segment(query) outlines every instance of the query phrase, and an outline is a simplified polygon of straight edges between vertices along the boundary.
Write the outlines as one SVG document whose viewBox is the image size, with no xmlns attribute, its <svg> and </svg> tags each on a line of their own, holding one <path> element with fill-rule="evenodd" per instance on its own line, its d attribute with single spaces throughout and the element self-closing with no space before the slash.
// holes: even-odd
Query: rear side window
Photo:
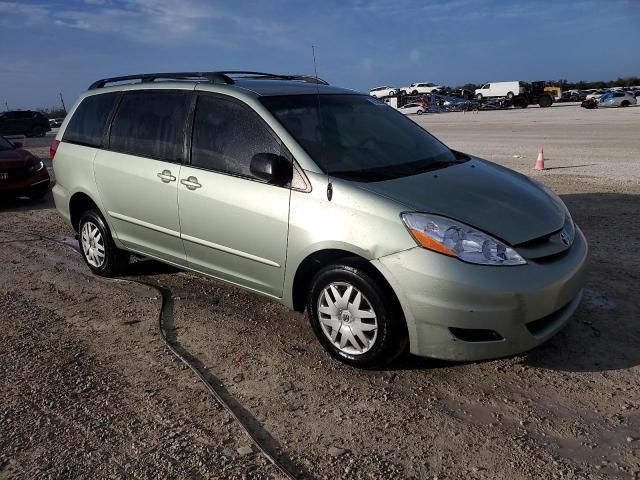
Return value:
<svg viewBox="0 0 640 480">
<path fill-rule="evenodd" d="M 118 95 L 117 93 L 109 93 L 96 95 L 85 98 L 75 111 L 64 133 L 63 141 L 94 147 L 102 147 L 104 134 L 107 121 Z"/>
<path fill-rule="evenodd" d="M 238 102 L 211 96 L 204 95 L 199 97 L 196 108 L 192 142 L 192 165 L 198 167 L 246 177 L 253 177 L 250 171 L 250 163 L 253 156 L 258 153 L 266 153 L 281 154 L 281 144 L 267 128 L 259 116 L 250 108 Z"/>
<path fill-rule="evenodd" d="M 184 130 L 190 96 L 188 92 L 178 92 L 144 91 L 124 95 L 112 124 L 110 139 L 110 149 L 119 152 L 172 162 L 181 162 L 183 154 Z"/>
</svg>

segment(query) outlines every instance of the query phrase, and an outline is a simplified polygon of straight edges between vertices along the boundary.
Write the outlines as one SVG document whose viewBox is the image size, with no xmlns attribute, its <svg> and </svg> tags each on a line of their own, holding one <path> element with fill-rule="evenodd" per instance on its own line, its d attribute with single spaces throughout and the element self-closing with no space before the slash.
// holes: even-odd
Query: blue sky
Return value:
<svg viewBox="0 0 640 480">
<path fill-rule="evenodd" d="M 414 81 L 429 81 L 452 86 L 471 82 L 548 79 L 593 80 L 640 74 L 640 0 L 451 0 L 352 0 L 289 1 L 269 0 L 260 2 L 191 0 L 0 0 L 0 110 L 7 101 L 11 109 L 56 106 L 58 92 L 62 92 L 68 105 L 96 78 L 151 71 L 245 69 L 292 73 L 313 73 L 311 44 L 316 46 L 319 75 L 334 84 L 362 90 L 379 85 L 403 86 Z"/>
</svg>

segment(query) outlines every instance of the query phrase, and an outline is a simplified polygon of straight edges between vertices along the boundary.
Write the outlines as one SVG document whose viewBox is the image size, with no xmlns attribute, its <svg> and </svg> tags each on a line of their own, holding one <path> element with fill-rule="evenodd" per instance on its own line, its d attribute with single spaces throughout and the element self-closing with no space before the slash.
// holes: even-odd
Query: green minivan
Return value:
<svg viewBox="0 0 640 480">
<path fill-rule="evenodd" d="M 307 312 L 317 339 L 332 356 L 355 367 L 380 367 L 407 350 L 415 355 L 463 361 L 509 356 L 536 347 L 560 330 L 581 302 L 588 245 L 563 202 L 542 184 L 498 165 L 448 148 L 411 120 L 372 96 L 334 87 L 315 77 L 246 72 L 184 72 L 136 75 L 98 80 L 82 95 L 65 120 L 50 149 L 56 178 L 53 194 L 58 211 L 77 232 L 83 257 L 93 273 L 108 276 L 123 271 L 131 253 L 148 257 L 265 295 L 295 310 Z"/>
</svg>

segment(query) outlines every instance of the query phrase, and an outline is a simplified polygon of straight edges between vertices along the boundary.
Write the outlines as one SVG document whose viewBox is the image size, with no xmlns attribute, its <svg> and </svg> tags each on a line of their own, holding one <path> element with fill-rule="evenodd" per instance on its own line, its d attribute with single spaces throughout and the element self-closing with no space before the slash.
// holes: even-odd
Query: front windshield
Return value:
<svg viewBox="0 0 640 480">
<path fill-rule="evenodd" d="M 362 95 L 337 94 L 299 95 L 262 97 L 261 101 L 283 125 L 326 174 L 363 181 L 376 181 L 412 175 L 437 168 L 442 168 L 459 161 L 449 149 L 414 122 L 377 99 Z"/>
<path fill-rule="evenodd" d="M 12 149 L 16 148 L 7 140 L 4 137 L 0 136 L 0 151 L 14 150 Z"/>
</svg>

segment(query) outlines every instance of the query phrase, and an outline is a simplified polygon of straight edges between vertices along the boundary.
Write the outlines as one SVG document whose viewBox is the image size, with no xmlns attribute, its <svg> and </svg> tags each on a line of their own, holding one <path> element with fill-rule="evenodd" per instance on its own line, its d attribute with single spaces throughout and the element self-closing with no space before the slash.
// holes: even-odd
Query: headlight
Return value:
<svg viewBox="0 0 640 480">
<path fill-rule="evenodd" d="M 417 243 L 424 248 L 457 258 L 470 263 L 488 265 L 519 265 L 526 264 L 525 260 L 511 247 L 483 232 L 477 230 L 472 227 L 445 217 L 430 214 L 410 213 L 403 213 L 402 219 Z"/>
<path fill-rule="evenodd" d="M 31 166 L 27 169 L 27 174 L 31 175 L 36 173 L 40 171 L 45 167 L 43 162 L 42 161 L 38 161 L 38 162 Z"/>
</svg>

